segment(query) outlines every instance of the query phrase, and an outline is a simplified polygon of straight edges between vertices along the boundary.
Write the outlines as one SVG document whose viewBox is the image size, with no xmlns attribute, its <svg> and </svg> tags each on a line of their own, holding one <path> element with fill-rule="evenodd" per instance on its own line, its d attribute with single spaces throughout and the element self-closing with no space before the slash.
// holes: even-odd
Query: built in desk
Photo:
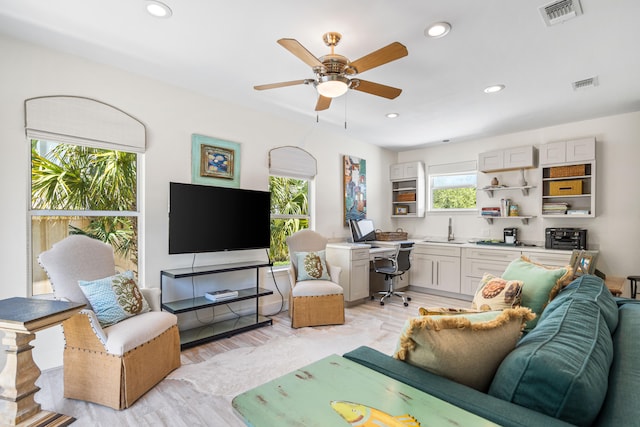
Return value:
<svg viewBox="0 0 640 427">
<path fill-rule="evenodd" d="M 52 300 L 16 297 L 0 300 L 0 329 L 4 334 L 2 342 L 7 346 L 6 353 L 6 364 L 0 375 L 0 425 L 19 426 L 45 426 L 49 424 L 63 426 L 73 422 L 74 418 L 47 411 L 42 411 L 40 405 L 35 400 L 35 394 L 40 388 L 34 385 L 41 372 L 33 360 L 30 342 L 35 339 L 35 332 L 60 324 L 81 310 L 85 304 Z"/>
</svg>

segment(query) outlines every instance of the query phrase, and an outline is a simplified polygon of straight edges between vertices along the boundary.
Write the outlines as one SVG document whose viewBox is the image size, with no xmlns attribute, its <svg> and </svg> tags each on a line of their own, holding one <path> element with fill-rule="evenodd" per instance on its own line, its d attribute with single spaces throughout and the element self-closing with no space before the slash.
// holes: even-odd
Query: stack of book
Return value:
<svg viewBox="0 0 640 427">
<path fill-rule="evenodd" d="M 552 203 L 543 203 L 543 207 L 542 211 L 543 215 L 565 215 L 569 207 L 568 203 L 560 202 L 554 202 Z"/>
<path fill-rule="evenodd" d="M 483 207 L 481 210 L 481 214 L 482 216 L 493 217 L 497 217 L 501 216 L 501 211 L 500 207 Z"/>
<path fill-rule="evenodd" d="M 226 300 L 236 298 L 238 297 L 238 291 L 226 289 L 222 290 L 218 290 L 204 293 L 205 298 L 214 302 Z"/>
</svg>

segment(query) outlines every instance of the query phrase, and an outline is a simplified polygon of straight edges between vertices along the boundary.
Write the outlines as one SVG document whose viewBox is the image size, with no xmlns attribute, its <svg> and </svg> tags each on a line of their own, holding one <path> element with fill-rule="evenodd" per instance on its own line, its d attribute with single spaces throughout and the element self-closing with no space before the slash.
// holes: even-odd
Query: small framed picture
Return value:
<svg viewBox="0 0 640 427">
<path fill-rule="evenodd" d="M 577 250 L 573 250 L 570 262 L 570 266 L 574 269 L 574 276 L 580 276 L 584 274 L 594 274 L 598 251 Z"/>
<path fill-rule="evenodd" d="M 221 178 L 228 179 L 233 179 L 234 175 L 234 150 L 225 148 L 202 144 L 201 146 L 200 161 L 200 176 Z"/>
<path fill-rule="evenodd" d="M 409 206 L 407 205 L 395 205 L 394 208 L 394 215 L 407 215 L 409 211 Z"/>
</svg>

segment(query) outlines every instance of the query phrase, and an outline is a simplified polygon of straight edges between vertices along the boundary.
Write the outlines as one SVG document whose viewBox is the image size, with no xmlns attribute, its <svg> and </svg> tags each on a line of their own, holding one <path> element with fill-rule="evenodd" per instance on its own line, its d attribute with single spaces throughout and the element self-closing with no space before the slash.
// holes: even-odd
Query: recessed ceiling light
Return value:
<svg viewBox="0 0 640 427">
<path fill-rule="evenodd" d="M 443 37 L 449 33 L 451 29 L 451 25 L 447 22 L 438 22 L 433 24 L 426 28 L 424 32 L 425 36 L 433 38 L 438 38 Z"/>
<path fill-rule="evenodd" d="M 172 16 L 172 10 L 165 4 L 161 2 L 154 0 L 146 0 L 146 9 L 148 13 L 155 17 L 162 18 L 168 18 Z"/>
<path fill-rule="evenodd" d="M 397 118 L 399 115 L 399 113 L 387 113 L 385 116 L 388 118 Z"/>
<path fill-rule="evenodd" d="M 484 89 L 484 92 L 489 94 L 492 93 L 496 93 L 502 91 L 504 88 L 505 90 L 505 85 L 501 84 L 497 84 L 499 85 L 493 85 L 489 86 Z"/>
</svg>

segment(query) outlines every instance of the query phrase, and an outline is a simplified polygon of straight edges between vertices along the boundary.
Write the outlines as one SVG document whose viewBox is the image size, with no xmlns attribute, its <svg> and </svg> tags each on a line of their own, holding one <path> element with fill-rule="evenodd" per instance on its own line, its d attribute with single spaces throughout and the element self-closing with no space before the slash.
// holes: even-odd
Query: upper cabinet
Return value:
<svg viewBox="0 0 640 427">
<path fill-rule="evenodd" d="M 532 146 L 519 147 L 480 153 L 478 160 L 478 167 L 481 172 L 487 172 L 516 169 L 536 168 L 536 149 Z"/>
<path fill-rule="evenodd" d="M 546 143 L 540 147 L 540 159 L 542 174 L 542 217 L 565 218 L 594 217 L 596 204 L 596 178 L 595 137 L 574 140 Z"/>
<path fill-rule="evenodd" d="M 405 163 L 394 164 L 390 166 L 390 180 L 392 183 L 392 208 L 391 213 L 392 217 L 424 217 L 425 213 L 425 171 L 423 162 L 409 162 Z"/>
<path fill-rule="evenodd" d="M 540 147 L 540 164 L 543 165 L 569 163 L 586 162 L 595 160 L 595 138 L 592 137 L 573 140 L 553 142 L 545 144 Z"/>
</svg>

